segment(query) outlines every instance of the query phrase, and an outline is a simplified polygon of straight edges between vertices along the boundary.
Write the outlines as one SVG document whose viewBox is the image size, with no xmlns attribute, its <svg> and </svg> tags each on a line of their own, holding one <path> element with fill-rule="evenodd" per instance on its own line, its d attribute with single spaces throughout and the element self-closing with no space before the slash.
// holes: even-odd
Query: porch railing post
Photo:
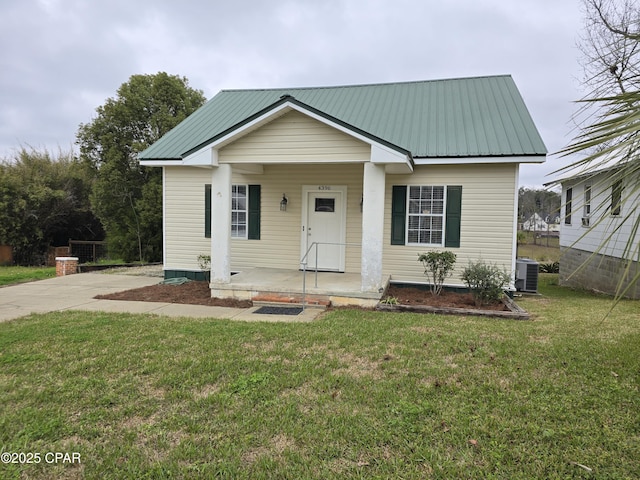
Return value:
<svg viewBox="0 0 640 480">
<path fill-rule="evenodd" d="M 302 303 L 302 307 L 303 311 L 305 310 L 306 300 L 306 259 L 303 263 L 303 282 Z"/>
<path fill-rule="evenodd" d="M 319 244 L 317 243 L 315 243 L 315 288 L 318 288 L 318 252 Z"/>
</svg>

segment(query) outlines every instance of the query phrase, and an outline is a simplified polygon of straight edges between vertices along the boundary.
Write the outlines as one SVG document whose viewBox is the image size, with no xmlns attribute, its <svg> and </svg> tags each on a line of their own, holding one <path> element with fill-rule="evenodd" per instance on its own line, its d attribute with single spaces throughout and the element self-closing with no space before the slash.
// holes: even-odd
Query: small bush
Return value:
<svg viewBox="0 0 640 480">
<path fill-rule="evenodd" d="M 387 296 L 379 302 L 382 304 L 391 305 L 398 305 L 399 303 L 399 301 L 397 297 L 389 296 Z"/>
<path fill-rule="evenodd" d="M 555 261 L 557 262 L 541 263 L 539 265 L 539 272 L 542 273 L 550 273 L 555 274 L 559 273 L 559 262 Z"/>
<path fill-rule="evenodd" d="M 424 274 L 431 280 L 431 287 L 430 287 L 432 295 L 439 295 L 442 290 L 444 281 L 451 273 L 454 267 L 456 260 L 456 256 L 453 252 L 447 251 L 432 251 L 427 253 L 419 254 L 418 261 L 422 262 L 425 269 Z"/>
<path fill-rule="evenodd" d="M 203 272 L 207 281 L 210 281 L 211 258 L 211 256 L 209 255 L 199 254 L 197 258 L 197 261 L 200 268 Z"/>
<path fill-rule="evenodd" d="M 477 306 L 490 304 L 499 302 L 504 294 L 504 289 L 511 279 L 511 275 L 504 269 L 499 268 L 497 265 L 488 265 L 484 261 L 480 260 L 476 262 L 469 262 L 469 266 L 464 269 L 461 277 L 472 293 Z"/>
</svg>

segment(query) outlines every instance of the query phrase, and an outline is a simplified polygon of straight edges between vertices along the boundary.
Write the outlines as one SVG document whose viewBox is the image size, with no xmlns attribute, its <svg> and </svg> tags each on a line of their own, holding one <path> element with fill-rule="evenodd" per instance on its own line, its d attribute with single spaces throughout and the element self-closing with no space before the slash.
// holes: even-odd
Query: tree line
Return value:
<svg viewBox="0 0 640 480">
<path fill-rule="evenodd" d="M 134 75 L 118 89 L 115 98 L 108 98 L 104 104 L 96 109 L 96 116 L 92 121 L 80 125 L 76 137 L 79 154 L 60 152 L 56 157 L 45 151 L 22 148 L 12 157 L 0 160 L 0 244 L 13 246 L 14 262 L 25 265 L 42 264 L 49 245 L 66 245 L 70 238 L 81 240 L 100 240 L 106 237 L 110 256 L 128 261 L 159 261 L 162 257 L 162 186 L 160 169 L 148 168 L 139 165 L 136 155 L 153 143 L 202 105 L 206 100 L 202 91 L 191 88 L 186 78 L 161 72 L 153 75 Z"/>
</svg>

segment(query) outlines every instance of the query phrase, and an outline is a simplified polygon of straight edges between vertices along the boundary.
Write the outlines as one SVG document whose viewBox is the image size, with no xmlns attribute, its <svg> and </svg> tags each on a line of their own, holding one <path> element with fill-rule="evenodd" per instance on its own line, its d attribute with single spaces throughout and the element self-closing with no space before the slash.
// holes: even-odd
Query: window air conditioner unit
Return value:
<svg viewBox="0 0 640 480">
<path fill-rule="evenodd" d="M 524 258 L 520 258 L 516 260 L 516 279 L 515 284 L 517 291 L 520 291 L 530 293 L 537 293 L 539 265 L 536 261 Z"/>
<path fill-rule="evenodd" d="M 590 223 L 590 217 L 582 217 L 582 226 L 584 227 L 588 227 Z"/>
</svg>

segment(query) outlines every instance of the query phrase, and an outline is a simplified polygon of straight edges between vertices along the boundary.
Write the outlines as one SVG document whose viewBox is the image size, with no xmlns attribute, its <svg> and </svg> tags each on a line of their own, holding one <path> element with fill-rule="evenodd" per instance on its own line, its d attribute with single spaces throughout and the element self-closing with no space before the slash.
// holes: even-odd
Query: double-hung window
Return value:
<svg viewBox="0 0 640 480">
<path fill-rule="evenodd" d="M 567 187 L 565 195 L 565 210 L 564 223 L 567 225 L 571 225 L 572 218 L 572 187 Z"/>
<path fill-rule="evenodd" d="M 231 218 L 230 233 L 232 238 L 255 240 L 260 240 L 261 210 L 261 185 L 239 185 L 233 184 L 231 191 Z M 210 184 L 205 184 L 204 200 L 205 198 L 204 212 L 205 216 L 204 221 L 205 238 L 211 238 L 213 221 L 211 217 L 212 211 L 212 193 Z"/>
<path fill-rule="evenodd" d="M 409 244 L 442 245 L 444 236 L 444 211 L 445 203 L 444 186 L 409 186 L 408 209 L 407 242 Z"/>
<path fill-rule="evenodd" d="M 618 180 L 612 185 L 611 192 L 611 215 L 616 216 L 621 216 L 621 208 L 623 187 L 622 186 L 622 180 Z"/>
<path fill-rule="evenodd" d="M 248 202 L 246 185 L 232 185 L 232 195 L 231 199 L 232 203 L 231 212 L 231 237 L 246 239 L 247 237 L 247 208 Z"/>
<path fill-rule="evenodd" d="M 590 227 L 591 203 L 591 185 L 588 184 L 584 186 L 584 203 L 583 208 L 582 227 Z"/>
<path fill-rule="evenodd" d="M 420 245 L 443 246 L 447 248 L 460 248 L 461 233 L 462 186 L 404 185 L 393 185 L 392 190 L 391 221 L 391 245 Z"/>
</svg>

